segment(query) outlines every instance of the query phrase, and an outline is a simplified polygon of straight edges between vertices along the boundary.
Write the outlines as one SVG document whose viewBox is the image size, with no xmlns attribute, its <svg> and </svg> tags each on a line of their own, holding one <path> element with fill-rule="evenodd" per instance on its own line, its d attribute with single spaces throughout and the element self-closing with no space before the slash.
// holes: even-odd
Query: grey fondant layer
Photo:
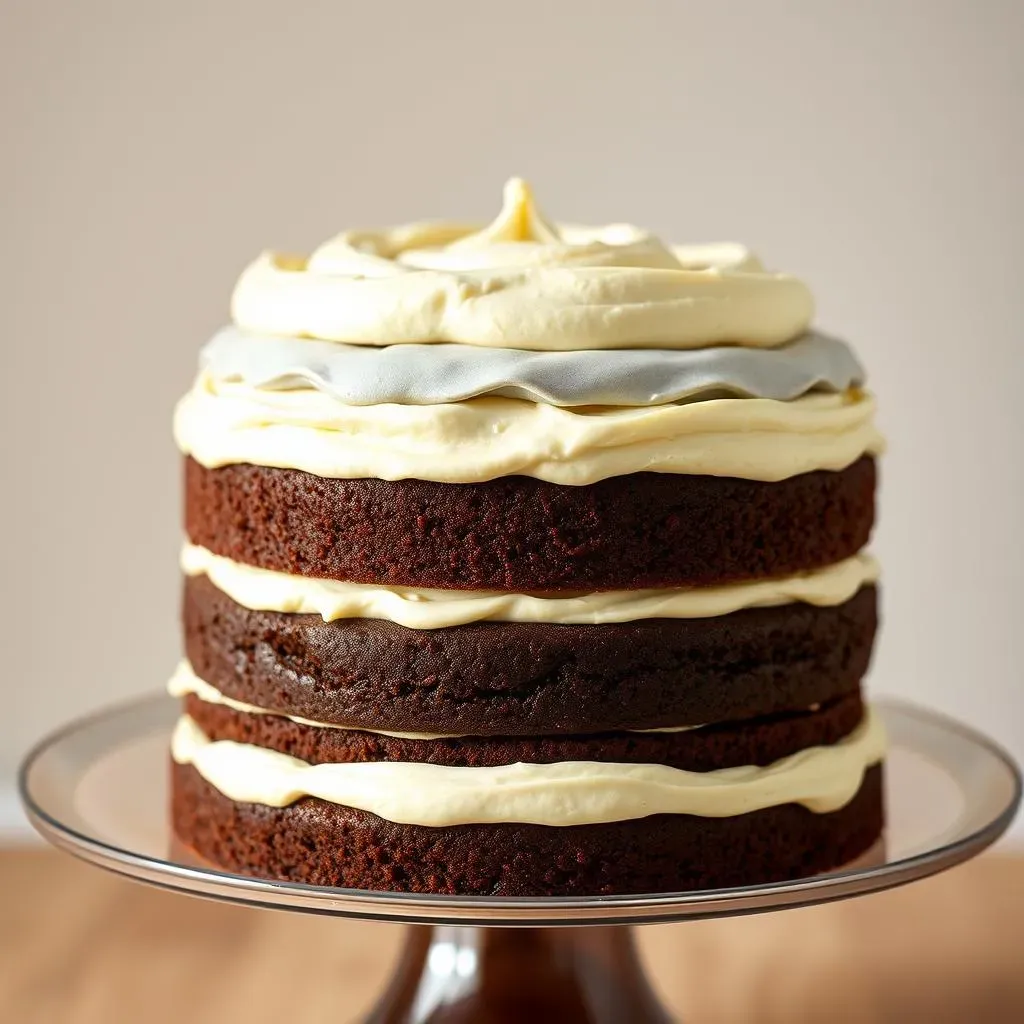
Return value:
<svg viewBox="0 0 1024 1024">
<path fill-rule="evenodd" d="M 546 353 L 513 349 L 489 349 L 451 344 L 406 344 L 387 347 L 356 346 L 306 339 L 248 334 L 230 326 L 219 332 L 201 351 L 200 366 L 215 378 L 265 389 L 287 390 L 313 387 L 353 406 L 392 403 L 419 405 L 442 404 L 486 395 L 510 397 L 560 406 L 600 405 L 649 406 L 684 400 L 744 396 L 788 401 L 813 390 L 840 391 L 863 382 L 865 372 L 845 342 L 813 331 L 775 350 L 718 347 L 696 350 L 617 350 Z"/>
</svg>

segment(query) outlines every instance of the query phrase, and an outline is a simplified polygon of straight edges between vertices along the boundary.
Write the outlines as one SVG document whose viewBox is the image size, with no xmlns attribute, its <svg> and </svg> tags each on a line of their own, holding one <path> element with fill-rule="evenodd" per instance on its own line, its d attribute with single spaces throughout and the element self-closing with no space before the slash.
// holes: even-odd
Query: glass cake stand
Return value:
<svg viewBox="0 0 1024 1024">
<path fill-rule="evenodd" d="M 28 756 L 20 772 L 20 794 L 34 826 L 56 846 L 108 870 L 173 891 L 247 905 L 411 924 L 407 942 L 395 973 L 369 1022 L 488 1022 L 648 1022 L 669 1020 L 645 979 L 632 940 L 631 925 L 751 913 L 816 904 L 886 889 L 932 875 L 976 855 L 1006 831 L 1021 799 L 1021 776 L 1013 761 L 986 737 L 945 717 L 904 704 L 880 702 L 892 745 L 886 768 L 887 830 L 884 842 L 855 864 L 834 872 L 790 882 L 720 890 L 605 897 L 549 898 L 460 897 L 346 890 L 256 879 L 222 872 L 192 862 L 173 846 L 167 811 L 169 739 L 180 703 L 162 694 L 119 706 L 79 721 L 43 740 Z"/>
</svg>

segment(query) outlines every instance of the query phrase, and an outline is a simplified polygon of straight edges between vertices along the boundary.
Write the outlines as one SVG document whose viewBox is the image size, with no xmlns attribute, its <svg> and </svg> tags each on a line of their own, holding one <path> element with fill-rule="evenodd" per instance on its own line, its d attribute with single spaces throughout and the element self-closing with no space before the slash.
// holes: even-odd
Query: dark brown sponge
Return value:
<svg viewBox="0 0 1024 1024">
<path fill-rule="evenodd" d="M 868 850 L 880 836 L 883 823 L 882 766 L 869 769 L 854 799 L 839 811 L 817 815 L 794 803 L 734 817 L 708 818 L 685 815 L 656 815 L 638 820 L 560 828 L 531 824 L 466 825 L 440 828 L 395 824 L 363 811 L 308 798 L 281 809 L 229 801 L 190 767 L 172 764 L 172 819 L 177 838 L 203 858 L 228 871 L 318 885 L 369 890 L 503 896 L 568 896 L 674 892 L 766 883 L 804 877 L 841 866 Z"/>
<path fill-rule="evenodd" d="M 689 771 L 702 772 L 750 764 L 766 765 L 806 748 L 835 743 L 854 730 L 864 714 L 860 695 L 854 692 L 817 711 L 783 715 L 747 722 L 708 726 L 690 731 L 667 733 L 611 733 L 585 736 L 491 737 L 434 738 L 428 740 L 390 737 L 374 733 L 300 724 L 283 717 L 240 712 L 225 706 L 209 703 L 192 694 L 185 699 L 185 709 L 209 738 L 252 744 L 291 755 L 309 763 L 345 763 L 369 761 L 402 761 L 473 767 L 528 763 L 552 763 L 566 761 L 592 761 L 644 764 L 663 764 Z"/>
<path fill-rule="evenodd" d="M 285 572 L 367 583 L 453 589 L 542 590 L 639 588 L 706 585 L 791 574 L 843 560 L 866 546 L 874 522 L 875 462 L 866 455 L 841 472 L 815 471 L 775 483 L 682 474 L 638 473 L 575 488 L 516 475 L 476 484 L 448 484 L 414 480 L 329 479 L 298 471 L 241 464 L 208 470 L 190 458 L 185 460 L 185 529 L 192 542 L 237 561 Z"/>
<path fill-rule="evenodd" d="M 877 622 L 875 587 L 867 586 L 841 606 L 821 608 L 803 604 L 748 610 L 706 619 L 660 619 L 605 625 L 485 622 L 433 630 L 415 630 L 383 620 L 355 619 L 326 623 L 318 616 L 252 611 L 237 605 L 204 577 L 187 578 L 184 593 L 185 648 L 196 674 L 226 695 L 255 706 L 321 722 L 388 731 L 516 736 L 705 724 L 801 710 L 856 691 L 869 663 Z"/>
</svg>

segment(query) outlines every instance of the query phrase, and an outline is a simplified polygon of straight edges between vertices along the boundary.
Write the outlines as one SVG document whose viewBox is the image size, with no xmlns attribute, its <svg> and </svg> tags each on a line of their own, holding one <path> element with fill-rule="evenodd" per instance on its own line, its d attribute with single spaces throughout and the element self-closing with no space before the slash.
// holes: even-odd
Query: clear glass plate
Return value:
<svg viewBox="0 0 1024 1024">
<path fill-rule="evenodd" d="M 36 828 L 55 845 L 104 868 L 172 890 L 239 903 L 409 923 L 544 926 L 642 923 L 777 909 L 842 898 L 896 886 L 948 868 L 976 854 L 1000 836 L 1011 822 L 1021 798 L 1021 774 L 1007 754 L 977 732 L 932 712 L 893 702 L 879 702 L 892 742 L 886 766 L 887 830 L 884 843 L 856 864 L 834 872 L 800 880 L 745 888 L 606 897 L 544 898 L 460 897 L 346 890 L 256 879 L 199 867 L 174 854 L 168 816 L 169 736 L 180 709 L 178 702 L 162 694 L 113 708 L 75 723 L 42 741 L 27 758 L 20 775 L 21 796 Z"/>
</svg>

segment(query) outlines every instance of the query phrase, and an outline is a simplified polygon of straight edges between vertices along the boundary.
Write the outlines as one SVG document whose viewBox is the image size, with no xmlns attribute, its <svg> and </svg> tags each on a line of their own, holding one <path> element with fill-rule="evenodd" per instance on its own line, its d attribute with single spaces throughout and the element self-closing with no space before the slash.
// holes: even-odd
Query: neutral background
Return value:
<svg viewBox="0 0 1024 1024">
<path fill-rule="evenodd" d="M 433 216 L 490 218 L 508 174 L 530 176 L 547 211 L 562 220 L 634 220 L 675 241 L 742 239 L 774 266 L 802 274 L 817 292 L 820 324 L 855 341 L 869 367 L 890 441 L 877 549 L 884 562 L 886 627 L 875 665 L 873 687 L 935 705 L 986 729 L 1024 757 L 1024 556 L 1019 538 L 1024 512 L 1024 309 L 1024 4 L 1015 1 L 735 2 L 379 2 L 0 0 L 0 292 L 2 499 L 0 826 L 17 827 L 9 780 L 19 755 L 43 730 L 105 701 L 161 687 L 176 658 L 179 469 L 168 426 L 174 398 L 188 386 L 198 346 L 223 322 L 235 275 L 262 247 L 308 248 L 343 227 Z"/>
</svg>

